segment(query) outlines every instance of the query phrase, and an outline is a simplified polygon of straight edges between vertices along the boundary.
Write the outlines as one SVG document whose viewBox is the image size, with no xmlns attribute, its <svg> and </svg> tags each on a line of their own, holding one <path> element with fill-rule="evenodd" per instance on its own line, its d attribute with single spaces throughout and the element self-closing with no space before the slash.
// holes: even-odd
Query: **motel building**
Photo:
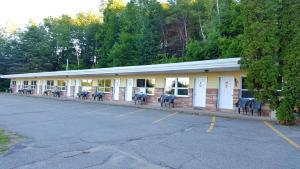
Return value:
<svg viewBox="0 0 300 169">
<path fill-rule="evenodd" d="M 235 104 L 240 97 L 248 97 L 249 94 L 245 84 L 246 72 L 240 69 L 239 58 L 230 58 L 226 59 L 220 59 L 177 63 L 118 67 L 78 70 L 47 72 L 19 74 L 3 75 L 0 78 L 6 78 L 11 80 L 10 87 L 13 93 L 17 93 L 21 89 L 32 89 L 32 95 L 43 95 L 45 91 L 56 90 L 61 91 L 63 97 L 76 99 L 79 92 L 87 91 L 92 94 L 97 91 L 104 92 L 104 101 L 119 102 L 127 104 L 132 104 L 132 98 L 135 93 L 147 93 L 146 105 L 160 106 L 157 99 L 163 94 L 170 94 L 176 96 L 175 103 L 175 107 L 182 108 L 200 108 L 212 112 L 217 111 L 232 112 L 236 112 L 236 108 Z"/>
</svg>

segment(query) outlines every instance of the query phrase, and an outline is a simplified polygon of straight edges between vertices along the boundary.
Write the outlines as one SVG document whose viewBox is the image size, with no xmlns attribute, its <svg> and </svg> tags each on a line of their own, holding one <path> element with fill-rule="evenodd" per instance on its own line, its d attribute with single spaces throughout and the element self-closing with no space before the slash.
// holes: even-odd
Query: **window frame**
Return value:
<svg viewBox="0 0 300 169">
<path fill-rule="evenodd" d="M 175 86 L 167 89 L 174 89 L 174 95 L 180 97 L 188 97 L 190 96 L 189 92 L 190 82 L 190 78 L 188 77 L 183 77 L 179 76 L 179 77 L 166 77 L 165 80 L 165 84 L 164 93 L 166 93 L 167 85 L 167 80 L 168 78 L 171 79 L 175 79 Z M 188 80 L 188 87 L 178 87 L 178 79 L 180 79 L 181 78 L 187 78 Z M 178 92 L 179 89 L 183 89 L 188 91 L 187 95 L 179 95 Z"/>
<path fill-rule="evenodd" d="M 249 89 L 248 88 L 244 89 L 243 86 L 243 78 L 247 78 L 247 76 L 245 75 L 241 75 L 240 78 L 240 92 L 239 97 L 242 98 L 253 98 L 253 96 L 251 97 L 243 97 L 243 92 L 248 92 L 249 94 Z"/>
<path fill-rule="evenodd" d="M 35 80 L 31 81 L 31 86 L 30 84 L 31 88 L 31 89 L 35 89 L 37 84 L 37 82 L 38 81 Z M 35 82 L 34 84 L 32 83 Z"/>
<path fill-rule="evenodd" d="M 97 90 L 98 92 L 102 90 L 99 89 L 103 89 L 103 92 L 106 93 L 111 93 L 111 89 L 112 91 L 111 87 L 112 83 L 112 79 L 98 79 L 97 82 Z M 105 83 L 103 83 L 103 87 L 102 87 L 99 85 L 101 80 L 102 81 Z M 106 85 L 106 81 L 110 80 L 108 81 L 110 81 L 110 85 L 108 86 Z M 109 89 L 109 92 L 106 91 L 106 89 Z"/>
<path fill-rule="evenodd" d="M 81 92 L 92 92 L 93 91 L 93 87 L 92 89 L 93 85 L 93 80 L 91 79 L 82 79 L 81 82 Z M 90 84 L 89 83 L 91 84 L 87 86 L 83 86 L 83 82 L 86 81 L 86 84 Z M 89 90 L 84 90 L 84 88 L 88 89 Z"/>
<path fill-rule="evenodd" d="M 23 83 L 23 89 L 28 89 L 29 87 L 29 81 L 28 80 L 24 80 Z M 27 82 L 27 84 L 24 83 Z"/>
<path fill-rule="evenodd" d="M 61 91 L 66 91 L 66 80 L 57 80 L 57 89 Z M 63 85 L 64 82 L 65 85 Z M 59 83 L 62 82 L 61 84 Z"/>
<path fill-rule="evenodd" d="M 15 87 L 17 83 L 16 84 L 16 80 L 12 80 L 11 83 L 11 87 Z"/>
<path fill-rule="evenodd" d="M 46 90 L 53 90 L 54 84 L 54 80 L 46 80 Z M 47 83 L 50 82 L 49 84 Z"/>
<path fill-rule="evenodd" d="M 141 92 L 151 96 L 155 95 L 156 79 L 154 78 L 138 78 L 134 81 L 136 82 L 136 89 L 139 91 L 143 91 Z M 138 85 L 137 81 L 140 80 L 144 80 L 144 87 L 138 87 L 137 85 Z M 154 81 L 153 87 L 147 87 L 147 80 Z M 151 94 L 152 93 L 147 93 L 147 89 L 153 89 L 153 93 Z"/>
</svg>

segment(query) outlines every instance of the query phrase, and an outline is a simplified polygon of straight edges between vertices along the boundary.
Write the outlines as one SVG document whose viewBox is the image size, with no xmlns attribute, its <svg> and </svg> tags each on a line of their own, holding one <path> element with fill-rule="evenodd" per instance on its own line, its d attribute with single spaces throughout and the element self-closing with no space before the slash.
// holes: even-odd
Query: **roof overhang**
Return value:
<svg viewBox="0 0 300 169">
<path fill-rule="evenodd" d="M 10 79 L 15 78 L 29 78 L 52 77 L 67 77 L 90 76 L 107 76 L 124 75 L 147 74 L 175 73 L 182 73 L 205 72 L 229 71 L 240 70 L 240 66 L 239 62 L 240 58 L 230 58 L 226 59 L 222 59 L 199 61 L 187 62 L 175 63 L 161 64 L 149 65 L 133 66 L 115 67 L 109 68 L 87 69 L 80 70 L 60 71 L 49 72 L 31 73 L 21 74 L 1 75 L 0 78 L 6 78 Z"/>
</svg>

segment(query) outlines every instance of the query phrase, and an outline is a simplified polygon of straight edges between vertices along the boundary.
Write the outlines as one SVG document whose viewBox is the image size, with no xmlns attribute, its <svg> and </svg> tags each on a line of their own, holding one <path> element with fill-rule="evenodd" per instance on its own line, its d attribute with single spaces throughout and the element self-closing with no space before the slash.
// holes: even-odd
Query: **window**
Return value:
<svg viewBox="0 0 300 169">
<path fill-rule="evenodd" d="M 253 96 L 250 92 L 247 87 L 246 81 L 246 77 L 241 77 L 241 94 L 240 94 L 242 98 L 253 98 Z"/>
<path fill-rule="evenodd" d="M 57 89 L 61 91 L 65 91 L 66 89 L 66 81 L 62 80 L 58 80 Z"/>
<path fill-rule="evenodd" d="M 154 95 L 155 81 L 155 79 L 138 79 L 136 80 L 137 84 L 137 92 L 145 93 L 149 95 Z"/>
<path fill-rule="evenodd" d="M 31 88 L 34 89 L 36 88 L 37 81 L 31 81 Z"/>
<path fill-rule="evenodd" d="M 54 81 L 52 80 L 47 80 L 47 84 L 46 82 L 47 86 L 46 84 L 46 90 L 52 90 L 54 85 Z"/>
<path fill-rule="evenodd" d="M 98 91 L 106 93 L 110 93 L 111 91 L 111 80 L 107 79 L 108 80 L 98 80 Z"/>
<path fill-rule="evenodd" d="M 92 80 L 83 80 L 81 81 L 82 91 L 87 92 L 92 92 Z"/>
<path fill-rule="evenodd" d="M 184 77 L 179 77 L 177 78 L 166 78 L 165 94 L 169 94 L 181 96 L 188 96 L 189 79 L 190 78 Z"/>
<path fill-rule="evenodd" d="M 23 81 L 23 88 L 26 89 L 30 86 L 28 84 L 30 83 L 27 81 Z"/>
<path fill-rule="evenodd" d="M 11 84 L 12 86 L 16 86 L 16 81 L 12 81 Z"/>
</svg>

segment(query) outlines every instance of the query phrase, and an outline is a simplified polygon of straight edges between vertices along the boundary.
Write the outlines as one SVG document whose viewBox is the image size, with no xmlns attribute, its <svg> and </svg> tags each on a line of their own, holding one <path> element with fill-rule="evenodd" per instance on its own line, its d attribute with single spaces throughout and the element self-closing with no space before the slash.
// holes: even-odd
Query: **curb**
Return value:
<svg viewBox="0 0 300 169">
<path fill-rule="evenodd" d="M 0 93 L 0 95 L 20 96 L 25 97 L 38 98 L 54 100 L 61 101 L 70 101 L 82 103 L 95 104 L 111 105 L 116 106 L 120 106 L 131 107 L 147 109 L 163 111 L 172 113 L 177 112 L 181 114 L 186 114 L 200 116 L 211 116 L 213 115 L 217 117 L 227 118 L 236 119 L 248 120 L 263 121 L 267 121 L 276 122 L 276 120 L 269 117 L 254 116 L 244 115 L 235 113 L 229 114 L 231 113 L 214 112 L 210 112 L 202 110 L 193 109 L 191 110 L 171 108 L 172 109 L 166 108 L 156 107 L 152 107 L 147 105 L 131 104 L 127 104 L 111 102 L 105 102 L 90 100 L 83 100 L 68 98 L 58 98 L 46 96 L 40 96 L 24 95 L 18 94 L 4 93 Z"/>
</svg>

